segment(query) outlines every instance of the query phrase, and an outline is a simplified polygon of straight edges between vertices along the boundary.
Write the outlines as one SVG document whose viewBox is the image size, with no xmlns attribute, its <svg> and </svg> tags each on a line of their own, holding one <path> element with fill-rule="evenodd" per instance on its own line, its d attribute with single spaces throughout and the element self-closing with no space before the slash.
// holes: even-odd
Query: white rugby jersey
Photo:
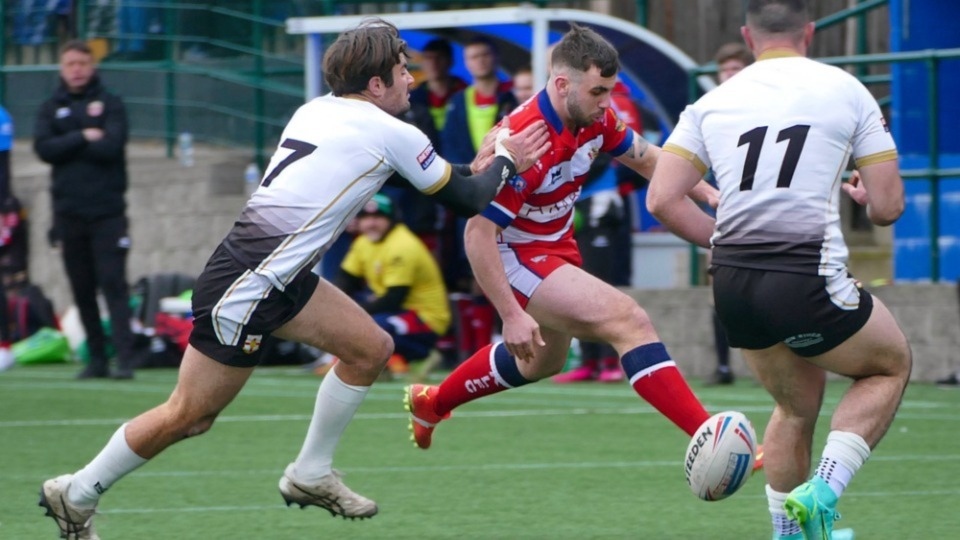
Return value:
<svg viewBox="0 0 960 540">
<path fill-rule="evenodd" d="M 768 54 L 686 108 L 663 149 L 689 159 L 703 173 L 712 166 L 721 195 L 713 237 L 713 264 L 829 276 L 845 271 L 849 253 L 841 233 L 839 210 L 841 177 L 851 156 L 859 166 L 897 159 L 895 144 L 874 98 L 860 82 L 841 69 L 780 51 Z"/>
<path fill-rule="evenodd" d="M 370 102 L 327 95 L 313 99 L 299 108 L 283 131 L 279 145 L 264 173 L 262 181 L 224 241 L 225 247 L 237 260 L 281 290 L 301 272 L 311 270 L 366 202 L 377 192 L 392 173 L 397 171 L 421 191 L 427 194 L 435 193 L 449 181 L 452 167 L 436 153 L 426 136 L 417 128 L 393 117 Z"/>
</svg>

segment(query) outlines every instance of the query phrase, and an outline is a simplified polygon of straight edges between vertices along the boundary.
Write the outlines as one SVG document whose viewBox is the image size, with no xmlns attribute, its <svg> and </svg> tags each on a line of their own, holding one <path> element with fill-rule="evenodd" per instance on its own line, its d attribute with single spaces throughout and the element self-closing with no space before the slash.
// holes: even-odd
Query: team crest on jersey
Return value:
<svg viewBox="0 0 960 540">
<path fill-rule="evenodd" d="M 618 117 L 617 122 L 615 128 L 617 132 L 622 132 L 626 130 L 626 125 L 624 121 Z"/>
<path fill-rule="evenodd" d="M 525 180 L 521 176 L 517 175 L 510 179 L 508 183 L 514 190 L 518 192 L 522 192 L 525 188 L 527 184 Z"/>
<path fill-rule="evenodd" d="M 90 102 L 87 106 L 87 114 L 92 117 L 97 117 L 104 113 L 104 103 L 98 100 Z"/>
<path fill-rule="evenodd" d="M 417 156 L 417 160 L 423 170 L 426 170 L 432 163 L 436 157 L 436 153 L 432 144 L 428 144 L 426 148 Z"/>
<path fill-rule="evenodd" d="M 243 345 L 242 350 L 245 354 L 251 354 L 259 350 L 261 344 L 263 339 L 263 335 L 254 335 L 248 334 L 245 340 Z"/>
</svg>

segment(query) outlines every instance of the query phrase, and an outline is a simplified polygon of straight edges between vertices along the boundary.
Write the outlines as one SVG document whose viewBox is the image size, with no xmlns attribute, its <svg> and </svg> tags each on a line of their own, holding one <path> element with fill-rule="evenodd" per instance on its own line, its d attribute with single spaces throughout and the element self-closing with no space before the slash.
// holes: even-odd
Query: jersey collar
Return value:
<svg viewBox="0 0 960 540">
<path fill-rule="evenodd" d="M 537 99 L 538 106 L 542 113 L 544 118 L 557 134 L 562 134 L 564 130 L 564 126 L 558 114 L 551 104 L 548 93 L 545 89 L 539 92 Z"/>
<path fill-rule="evenodd" d="M 793 50 L 785 48 L 772 48 L 762 52 L 757 59 L 757 61 L 780 58 L 794 57 L 798 57 L 802 56 Z"/>
</svg>

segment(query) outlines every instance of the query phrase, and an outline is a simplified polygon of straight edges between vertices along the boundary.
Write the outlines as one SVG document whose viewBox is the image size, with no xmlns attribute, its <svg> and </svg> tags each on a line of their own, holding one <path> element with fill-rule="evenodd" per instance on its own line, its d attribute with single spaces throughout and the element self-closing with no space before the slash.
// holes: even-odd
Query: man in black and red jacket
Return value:
<svg viewBox="0 0 960 540">
<path fill-rule="evenodd" d="M 83 41 L 69 41 L 60 50 L 60 84 L 52 97 L 42 104 L 36 119 L 34 149 L 41 160 L 52 165 L 53 226 L 51 230 L 51 242 L 61 248 L 65 268 L 87 337 L 91 362 L 79 373 L 78 378 L 132 378 L 129 293 L 126 275 L 126 258 L 130 247 L 125 197 L 127 182 L 125 150 L 128 133 L 127 117 L 122 101 L 102 86 L 96 71 L 90 48 Z M 109 308 L 112 337 L 118 360 L 112 375 L 108 368 L 107 343 L 97 302 L 98 289 L 103 295 Z"/>
</svg>

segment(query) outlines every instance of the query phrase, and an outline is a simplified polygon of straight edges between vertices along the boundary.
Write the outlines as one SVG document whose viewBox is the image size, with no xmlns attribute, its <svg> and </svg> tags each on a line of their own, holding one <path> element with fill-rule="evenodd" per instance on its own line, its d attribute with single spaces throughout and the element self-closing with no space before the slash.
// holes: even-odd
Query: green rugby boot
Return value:
<svg viewBox="0 0 960 540">
<path fill-rule="evenodd" d="M 835 493 L 822 478 L 815 476 L 810 480 L 794 489 L 787 497 L 784 507 L 788 517 L 798 522 L 803 532 L 804 540 L 833 540 L 833 524 L 840 516 L 836 511 L 837 497 Z"/>
</svg>

